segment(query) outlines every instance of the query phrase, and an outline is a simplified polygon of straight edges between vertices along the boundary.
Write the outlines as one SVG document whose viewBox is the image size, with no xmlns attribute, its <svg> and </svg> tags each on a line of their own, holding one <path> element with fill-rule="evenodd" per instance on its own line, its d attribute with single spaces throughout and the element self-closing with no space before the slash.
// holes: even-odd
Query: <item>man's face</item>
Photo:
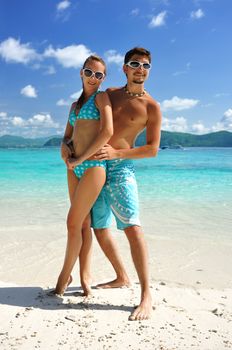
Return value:
<svg viewBox="0 0 232 350">
<path fill-rule="evenodd" d="M 126 74 L 128 81 L 128 82 L 132 82 L 136 84 L 143 84 L 144 82 L 148 77 L 149 73 L 149 69 L 145 69 L 142 65 L 138 65 L 140 66 L 136 68 L 129 66 L 127 64 L 123 66 L 124 73 Z M 149 63 L 147 56 L 135 55 L 133 55 L 130 60 L 129 62 Z"/>
</svg>

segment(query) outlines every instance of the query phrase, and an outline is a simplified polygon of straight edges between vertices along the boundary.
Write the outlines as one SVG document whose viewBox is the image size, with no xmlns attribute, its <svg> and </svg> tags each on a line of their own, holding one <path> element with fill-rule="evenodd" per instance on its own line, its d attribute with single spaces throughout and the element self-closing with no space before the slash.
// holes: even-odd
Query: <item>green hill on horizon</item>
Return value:
<svg viewBox="0 0 232 350">
<path fill-rule="evenodd" d="M 174 148 L 179 146 L 184 147 L 232 147 L 232 133 L 227 131 L 220 131 L 212 133 L 201 135 L 186 133 L 177 132 L 161 131 L 161 140 L 160 147 Z M 146 144 L 146 132 L 145 130 L 136 138 L 136 146 L 138 146 Z"/>
<path fill-rule="evenodd" d="M 46 142 L 51 139 L 55 138 L 55 136 L 51 136 L 38 138 L 25 138 L 20 136 L 14 135 L 4 135 L 0 137 L 0 148 L 17 148 L 36 147 L 43 147 Z"/>
<path fill-rule="evenodd" d="M 186 133 L 177 132 L 161 131 L 161 142 L 160 147 L 163 148 L 193 147 L 232 147 L 232 132 L 224 131 L 220 131 L 212 133 L 201 135 Z M 8 135 L 4 135 L 0 137 L 0 148 L 16 148 L 39 147 L 58 147 L 61 143 L 62 137 L 58 136 L 54 136 L 37 138 L 26 138 L 18 136 Z M 146 132 L 147 131 L 143 130 L 136 140 L 135 145 L 138 146 L 146 144 Z"/>
</svg>

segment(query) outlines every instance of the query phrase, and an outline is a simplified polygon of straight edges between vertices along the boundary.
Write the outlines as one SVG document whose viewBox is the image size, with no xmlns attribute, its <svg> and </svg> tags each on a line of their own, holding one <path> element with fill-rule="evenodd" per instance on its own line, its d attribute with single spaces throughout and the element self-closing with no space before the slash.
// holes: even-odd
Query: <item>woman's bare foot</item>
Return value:
<svg viewBox="0 0 232 350">
<path fill-rule="evenodd" d="M 52 296 L 55 295 L 63 296 L 64 293 L 67 288 L 71 283 L 72 283 L 73 279 L 71 274 L 70 276 L 67 283 L 66 283 L 64 287 L 60 287 L 58 284 L 58 282 L 56 288 L 48 293 L 48 295 Z"/>
<path fill-rule="evenodd" d="M 114 280 L 109 282 L 99 284 L 95 287 L 98 289 L 102 289 L 115 288 L 130 287 L 131 284 L 130 283 L 129 279 L 125 278 L 119 278 L 119 277 Z"/>
<path fill-rule="evenodd" d="M 150 295 L 147 295 L 149 296 L 143 298 L 140 304 L 141 305 L 138 305 L 129 317 L 129 320 L 133 321 L 142 320 L 146 320 L 151 318 L 152 308 L 152 300 Z"/>
<path fill-rule="evenodd" d="M 83 291 L 83 296 L 85 297 L 85 301 L 86 300 L 92 297 L 93 296 L 91 286 L 92 280 L 90 279 L 84 279 L 86 280 L 81 280 L 81 284 Z"/>
</svg>

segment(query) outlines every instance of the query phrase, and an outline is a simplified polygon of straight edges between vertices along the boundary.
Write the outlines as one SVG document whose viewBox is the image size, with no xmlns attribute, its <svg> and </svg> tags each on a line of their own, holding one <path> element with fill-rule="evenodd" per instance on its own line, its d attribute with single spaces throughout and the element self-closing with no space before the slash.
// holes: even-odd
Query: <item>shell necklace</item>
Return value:
<svg viewBox="0 0 232 350">
<path fill-rule="evenodd" d="M 124 88 L 124 90 L 129 96 L 134 97 L 141 97 L 146 93 L 145 89 L 142 93 L 134 93 L 129 91 L 127 87 L 127 85 L 125 85 Z"/>
</svg>

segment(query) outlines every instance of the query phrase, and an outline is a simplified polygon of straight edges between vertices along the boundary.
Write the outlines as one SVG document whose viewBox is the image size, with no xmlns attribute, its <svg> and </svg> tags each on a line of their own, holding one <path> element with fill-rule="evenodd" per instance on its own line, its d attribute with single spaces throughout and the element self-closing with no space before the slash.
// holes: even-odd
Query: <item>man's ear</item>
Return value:
<svg viewBox="0 0 232 350">
<path fill-rule="evenodd" d="M 80 76 L 82 79 L 83 75 L 83 69 L 81 69 L 80 72 Z"/>
</svg>

